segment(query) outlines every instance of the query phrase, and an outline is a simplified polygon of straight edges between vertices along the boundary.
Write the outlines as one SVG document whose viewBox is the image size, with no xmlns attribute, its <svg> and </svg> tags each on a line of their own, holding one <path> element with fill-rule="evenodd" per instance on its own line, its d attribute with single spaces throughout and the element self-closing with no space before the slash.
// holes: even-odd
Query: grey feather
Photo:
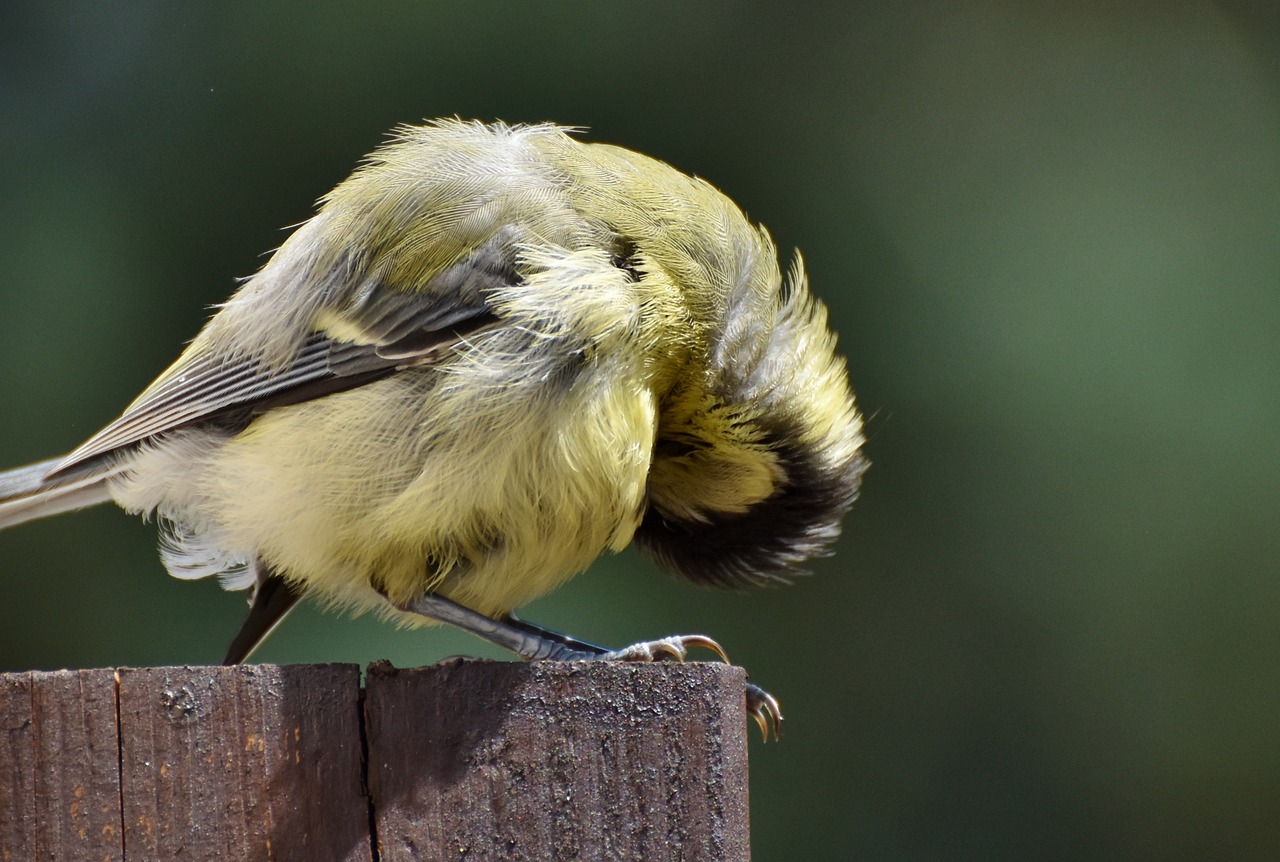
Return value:
<svg viewBox="0 0 1280 862">
<path fill-rule="evenodd" d="M 28 521 L 95 505 L 110 499 L 106 483 L 111 470 L 75 471 L 55 479 L 48 478 L 50 473 L 63 459 L 53 459 L 0 473 L 0 529 Z"/>
<path fill-rule="evenodd" d="M 454 295 L 432 291 L 401 291 L 375 285 L 359 292 L 359 299 L 340 312 L 351 325 L 362 330 L 371 343 L 341 341 L 313 332 L 283 369 L 268 368 L 255 357 L 221 352 L 192 354 L 188 360 L 172 367 L 118 418 L 53 467 L 54 477 L 156 436 L 237 408 L 275 406 L 311 399 L 357 386 L 402 367 L 423 364 L 498 321 L 485 304 L 485 295 L 496 286 L 514 279 L 514 250 L 507 250 L 504 257 L 488 244 L 431 282 L 465 286 Z"/>
</svg>

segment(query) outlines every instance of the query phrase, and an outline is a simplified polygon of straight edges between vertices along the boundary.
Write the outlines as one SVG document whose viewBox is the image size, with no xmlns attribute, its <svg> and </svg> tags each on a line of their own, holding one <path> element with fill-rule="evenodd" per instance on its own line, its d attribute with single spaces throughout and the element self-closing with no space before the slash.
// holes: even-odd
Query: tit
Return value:
<svg viewBox="0 0 1280 862">
<path fill-rule="evenodd" d="M 719 647 L 703 636 L 678 636 L 611 652 L 515 618 L 516 608 L 559 586 L 604 553 L 636 543 L 664 569 L 699 584 L 739 587 L 787 582 L 806 559 L 829 552 L 866 469 L 861 421 L 824 307 L 811 295 L 799 256 L 784 280 L 770 236 L 713 186 L 620 146 L 580 142 L 564 127 L 443 120 L 396 129 L 217 311 L 183 353 L 115 420 L 68 455 L 0 474 L 0 528 L 108 501 L 159 522 L 162 563 L 178 579 L 218 577 L 225 589 L 251 589 L 251 610 L 224 661 L 243 662 L 302 596 L 412 626 L 449 622 L 529 659 L 682 657 L 688 646 Z M 778 704 L 758 689 L 748 706 L 765 730 L 781 720 Z"/>
</svg>

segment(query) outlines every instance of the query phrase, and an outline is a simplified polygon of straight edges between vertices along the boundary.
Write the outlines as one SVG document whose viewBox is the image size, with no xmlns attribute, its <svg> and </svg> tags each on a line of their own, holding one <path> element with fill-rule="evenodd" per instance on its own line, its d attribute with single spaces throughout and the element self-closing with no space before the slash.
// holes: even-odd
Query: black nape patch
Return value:
<svg viewBox="0 0 1280 862">
<path fill-rule="evenodd" d="M 706 521 L 675 520 L 651 505 L 636 533 L 636 541 L 666 570 L 700 584 L 736 588 L 786 582 L 805 572 L 797 566 L 807 559 L 827 554 L 840 531 L 840 521 L 855 501 L 867 462 L 860 452 L 850 461 L 834 470 L 820 461 L 815 454 L 787 441 L 784 434 L 769 434 L 770 447 L 778 454 L 786 479 L 773 494 L 744 513 L 730 514 L 709 513 Z"/>
</svg>

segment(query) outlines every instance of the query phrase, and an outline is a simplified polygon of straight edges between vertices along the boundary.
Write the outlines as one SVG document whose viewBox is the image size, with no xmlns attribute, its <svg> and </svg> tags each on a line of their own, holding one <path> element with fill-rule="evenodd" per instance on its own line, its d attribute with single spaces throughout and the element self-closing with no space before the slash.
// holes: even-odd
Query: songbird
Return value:
<svg viewBox="0 0 1280 862">
<path fill-rule="evenodd" d="M 611 651 L 517 620 L 513 611 L 582 571 L 601 554 L 637 543 L 664 569 L 700 584 L 735 587 L 786 582 L 806 559 L 829 552 L 866 469 L 861 419 L 822 304 L 811 295 L 799 256 L 784 280 L 770 236 L 713 186 L 620 146 L 581 142 L 563 127 L 442 120 L 396 130 L 391 141 L 371 154 L 218 310 L 179 358 L 113 422 L 66 456 L 0 474 L 0 527 L 112 500 L 128 511 L 159 520 L 163 565 L 177 579 L 217 576 L 228 590 L 251 589 L 251 610 L 224 661 L 243 662 L 302 596 L 413 626 L 448 622 L 531 659 L 680 659 L 691 645 L 723 651 L 705 635 L 674 636 Z M 777 701 L 752 686 L 747 707 L 766 735 L 782 721 Z"/>
</svg>

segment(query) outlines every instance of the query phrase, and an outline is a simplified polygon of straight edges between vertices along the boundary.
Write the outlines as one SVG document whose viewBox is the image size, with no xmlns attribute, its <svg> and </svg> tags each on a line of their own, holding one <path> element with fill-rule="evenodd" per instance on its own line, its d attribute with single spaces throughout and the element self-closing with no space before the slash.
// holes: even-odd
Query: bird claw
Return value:
<svg viewBox="0 0 1280 862">
<path fill-rule="evenodd" d="M 754 719 L 761 731 L 764 742 L 769 742 L 772 731 L 772 738 L 777 742 L 780 738 L 783 722 L 783 718 L 779 701 L 772 695 L 760 687 L 748 682 L 746 686 L 746 711 Z"/>
<path fill-rule="evenodd" d="M 606 653 L 598 657 L 606 660 L 651 662 L 669 659 L 679 662 L 684 662 L 690 648 L 700 647 L 713 652 L 726 664 L 731 663 L 724 649 L 714 640 L 704 635 L 677 635 L 650 641 L 637 643 L 619 650 Z"/>
</svg>

